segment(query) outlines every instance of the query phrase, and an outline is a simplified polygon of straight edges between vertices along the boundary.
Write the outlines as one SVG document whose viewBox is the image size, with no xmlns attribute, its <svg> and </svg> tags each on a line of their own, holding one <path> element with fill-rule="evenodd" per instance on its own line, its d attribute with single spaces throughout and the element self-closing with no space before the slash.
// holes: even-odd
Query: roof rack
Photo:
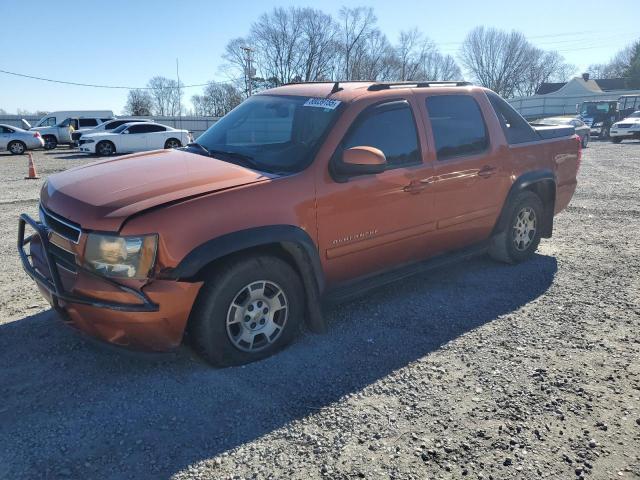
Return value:
<svg viewBox="0 0 640 480">
<path fill-rule="evenodd" d="M 372 91 L 377 91 L 394 88 L 395 87 L 409 87 L 420 88 L 440 86 L 468 86 L 473 85 L 469 82 L 463 81 L 439 81 L 417 82 L 404 81 L 402 82 L 389 82 L 375 83 L 369 86 L 367 90 Z"/>
</svg>

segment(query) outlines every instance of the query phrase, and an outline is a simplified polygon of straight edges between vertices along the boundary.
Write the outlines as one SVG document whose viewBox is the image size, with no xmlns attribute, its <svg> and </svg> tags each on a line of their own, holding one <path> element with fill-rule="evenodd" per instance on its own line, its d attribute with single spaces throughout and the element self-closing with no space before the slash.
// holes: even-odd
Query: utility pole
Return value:
<svg viewBox="0 0 640 480">
<path fill-rule="evenodd" d="M 241 47 L 244 52 L 244 59 L 246 63 L 245 68 L 245 83 L 247 86 L 248 96 L 252 96 L 252 79 L 254 75 L 252 64 L 252 53 L 254 50 L 247 46 Z"/>
</svg>

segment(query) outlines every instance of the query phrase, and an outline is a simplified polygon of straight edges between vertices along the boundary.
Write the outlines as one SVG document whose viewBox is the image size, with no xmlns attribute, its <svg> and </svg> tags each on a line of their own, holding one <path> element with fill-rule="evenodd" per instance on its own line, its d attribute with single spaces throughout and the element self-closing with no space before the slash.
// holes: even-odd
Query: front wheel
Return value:
<svg viewBox="0 0 640 480">
<path fill-rule="evenodd" d="M 208 361 L 217 366 L 241 365 L 268 357 L 290 343 L 299 330 L 304 313 L 304 294 L 299 276 L 289 264 L 279 258 L 268 256 L 251 256 L 221 265 L 209 275 L 198 296 L 190 319 L 189 332 L 195 346 Z"/>
<path fill-rule="evenodd" d="M 44 149 L 48 150 L 57 148 L 58 142 L 56 137 L 52 135 L 45 135 L 44 137 L 43 135 L 44 145 Z"/>
<path fill-rule="evenodd" d="M 536 250 L 539 244 L 541 236 L 541 224 L 543 212 L 543 205 L 538 195 L 530 191 L 524 191 L 519 194 L 511 204 L 507 206 L 508 221 L 504 230 L 492 238 L 489 248 L 489 255 L 496 260 L 510 264 L 521 262 L 530 257 Z"/>
<path fill-rule="evenodd" d="M 109 156 L 114 154 L 115 152 L 115 147 L 112 142 L 108 141 L 100 141 L 96 146 L 96 154 L 100 156 Z"/>
</svg>

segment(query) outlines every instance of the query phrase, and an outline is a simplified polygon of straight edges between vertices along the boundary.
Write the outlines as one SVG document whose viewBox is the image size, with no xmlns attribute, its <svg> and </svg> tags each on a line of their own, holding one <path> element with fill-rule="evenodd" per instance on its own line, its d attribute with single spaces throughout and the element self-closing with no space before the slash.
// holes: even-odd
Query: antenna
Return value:
<svg viewBox="0 0 640 480">
<path fill-rule="evenodd" d="M 179 62 L 177 57 L 176 60 L 176 74 L 177 78 L 178 106 L 178 115 L 179 129 L 182 130 L 182 125 L 181 104 L 181 88 L 179 73 Z"/>
</svg>

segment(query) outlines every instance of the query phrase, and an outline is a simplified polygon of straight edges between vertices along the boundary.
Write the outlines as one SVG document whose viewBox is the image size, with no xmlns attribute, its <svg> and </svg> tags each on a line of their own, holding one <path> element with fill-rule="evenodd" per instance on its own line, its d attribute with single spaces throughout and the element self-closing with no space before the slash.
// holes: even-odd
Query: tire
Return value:
<svg viewBox="0 0 640 480">
<path fill-rule="evenodd" d="M 611 140 L 612 143 L 617 144 L 621 143 L 623 139 L 622 137 L 612 137 Z"/>
<path fill-rule="evenodd" d="M 586 133 L 582 139 L 582 148 L 587 148 L 589 141 L 589 135 L 587 134 Z"/>
<path fill-rule="evenodd" d="M 27 149 L 26 144 L 21 141 L 15 140 L 16 141 L 12 141 L 7 145 L 7 149 L 11 154 L 16 155 L 21 155 L 25 153 Z"/>
<path fill-rule="evenodd" d="M 52 135 L 45 135 L 43 136 L 44 144 L 44 149 L 49 150 L 57 148 L 58 144 L 58 142 L 56 137 Z"/>
<path fill-rule="evenodd" d="M 169 138 L 165 143 L 164 148 L 167 149 L 172 149 L 179 148 L 182 146 L 180 141 L 178 139 L 174 138 Z"/>
<path fill-rule="evenodd" d="M 494 236 L 491 240 L 488 252 L 491 258 L 498 261 L 513 264 L 521 262 L 529 258 L 537 250 L 541 236 L 541 222 L 544 209 L 541 199 L 534 193 L 530 191 L 523 191 L 507 207 L 508 222 L 504 231 Z"/>
<path fill-rule="evenodd" d="M 305 309 L 305 296 L 299 276 L 291 266 L 279 258 L 267 256 L 250 256 L 225 263 L 208 275 L 197 297 L 189 322 L 189 334 L 196 349 L 211 363 L 216 366 L 242 365 L 271 356 L 289 344 L 300 330 Z"/>
<path fill-rule="evenodd" d="M 106 141 L 100 141 L 96 146 L 96 155 L 101 156 L 110 156 L 116 153 L 115 145 L 112 142 L 104 140 Z"/>
</svg>

